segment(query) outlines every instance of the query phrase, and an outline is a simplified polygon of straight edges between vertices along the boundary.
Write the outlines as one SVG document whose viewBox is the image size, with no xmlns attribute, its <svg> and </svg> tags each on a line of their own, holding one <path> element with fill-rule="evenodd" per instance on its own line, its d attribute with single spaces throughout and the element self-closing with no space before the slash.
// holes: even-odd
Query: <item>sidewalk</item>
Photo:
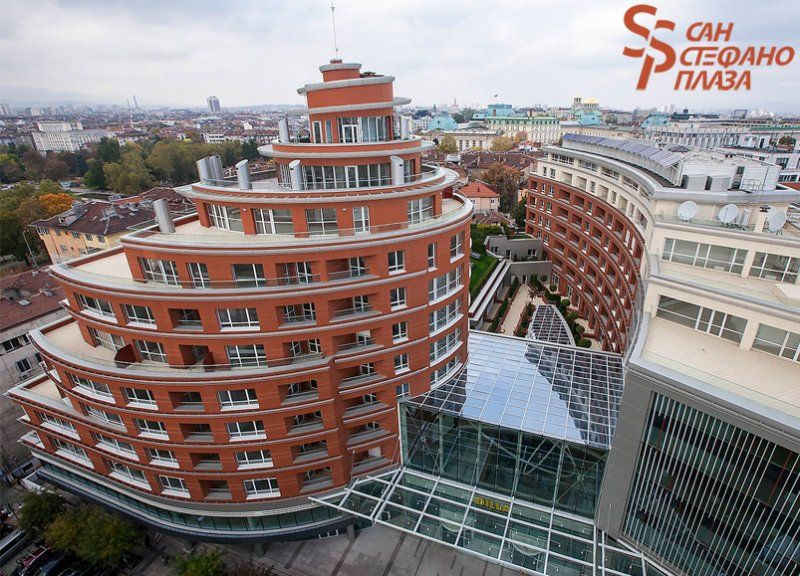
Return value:
<svg viewBox="0 0 800 576">
<path fill-rule="evenodd" d="M 509 335 L 513 335 L 526 304 L 530 301 L 529 295 L 527 287 L 523 285 L 519 287 L 515 296 L 508 308 L 505 318 L 500 327 L 499 332 Z"/>
</svg>

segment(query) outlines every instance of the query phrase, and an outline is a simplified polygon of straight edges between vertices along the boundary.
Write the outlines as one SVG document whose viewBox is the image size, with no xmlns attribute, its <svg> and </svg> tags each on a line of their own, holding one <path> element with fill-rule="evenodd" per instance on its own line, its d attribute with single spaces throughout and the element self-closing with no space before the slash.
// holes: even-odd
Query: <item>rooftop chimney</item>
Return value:
<svg viewBox="0 0 800 576">
<path fill-rule="evenodd" d="M 158 199 L 153 202 L 153 208 L 155 212 L 155 218 L 161 233 L 170 234 L 175 232 L 175 227 L 169 204 L 166 199 Z"/>
</svg>

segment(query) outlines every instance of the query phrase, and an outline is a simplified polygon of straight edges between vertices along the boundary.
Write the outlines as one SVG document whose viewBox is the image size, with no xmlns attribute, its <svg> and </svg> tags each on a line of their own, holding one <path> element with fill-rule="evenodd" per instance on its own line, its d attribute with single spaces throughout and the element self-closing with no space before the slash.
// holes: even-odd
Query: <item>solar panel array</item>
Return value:
<svg viewBox="0 0 800 576">
<path fill-rule="evenodd" d="M 683 157 L 682 155 L 648 144 L 635 140 L 630 140 L 616 139 L 604 137 L 574 134 L 566 134 L 562 137 L 564 142 L 570 141 L 594 145 L 606 148 L 634 154 L 641 156 L 657 164 L 666 168 L 671 167 L 678 163 Z"/>
<path fill-rule="evenodd" d="M 427 393 L 404 401 L 412 405 L 486 423 L 606 449 L 610 447 L 617 420 L 623 387 L 622 359 L 620 355 L 531 341 L 506 336 L 472 331 L 469 340 L 469 359 L 461 371 L 446 382 Z"/>
<path fill-rule="evenodd" d="M 536 306 L 529 325 L 527 334 L 527 338 L 535 340 L 574 346 L 575 342 L 572 334 L 566 322 L 556 306 L 551 304 Z"/>
</svg>

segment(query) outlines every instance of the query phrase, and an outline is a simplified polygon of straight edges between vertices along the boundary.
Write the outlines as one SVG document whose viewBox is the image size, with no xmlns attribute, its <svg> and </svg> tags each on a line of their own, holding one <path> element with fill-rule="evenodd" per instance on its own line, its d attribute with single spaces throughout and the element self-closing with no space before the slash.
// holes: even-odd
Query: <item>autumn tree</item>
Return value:
<svg viewBox="0 0 800 576">
<path fill-rule="evenodd" d="M 492 141 L 490 148 L 491 151 L 508 151 L 512 150 L 515 146 L 514 140 L 509 136 L 502 135 L 494 138 Z"/>
<path fill-rule="evenodd" d="M 458 150 L 455 138 L 451 134 L 447 134 L 443 136 L 443 137 L 438 146 L 438 151 L 445 154 L 454 154 L 458 152 Z"/>
<path fill-rule="evenodd" d="M 524 228 L 527 211 L 527 203 L 526 198 L 522 198 L 514 207 L 513 210 L 512 215 L 518 228 Z"/>
<path fill-rule="evenodd" d="M 481 173 L 480 179 L 486 183 L 500 194 L 500 211 L 509 213 L 517 203 L 517 198 L 520 180 L 520 173 L 519 171 L 500 162 L 496 162 Z"/>
<path fill-rule="evenodd" d="M 74 198 L 70 195 L 62 192 L 57 194 L 47 193 L 40 195 L 38 199 L 44 211 L 45 219 L 71 209 Z"/>
</svg>

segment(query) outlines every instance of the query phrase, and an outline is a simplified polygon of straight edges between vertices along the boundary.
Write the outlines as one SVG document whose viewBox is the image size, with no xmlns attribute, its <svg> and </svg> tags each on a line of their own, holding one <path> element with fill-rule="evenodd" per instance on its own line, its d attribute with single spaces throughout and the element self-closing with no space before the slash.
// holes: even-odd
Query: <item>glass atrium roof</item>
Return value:
<svg viewBox="0 0 800 576">
<path fill-rule="evenodd" d="M 532 316 L 528 329 L 527 338 L 535 340 L 574 346 L 575 342 L 573 337 L 563 317 L 556 306 L 551 304 L 545 305 L 537 305 Z"/>
<path fill-rule="evenodd" d="M 664 576 L 642 554 L 614 540 L 595 527 L 591 519 L 559 512 L 553 509 L 401 467 L 397 469 L 355 480 L 352 485 L 325 496 L 309 498 L 314 502 L 445 545 L 533 574 L 561 575 L 634 576 Z"/>
<path fill-rule="evenodd" d="M 411 405 L 514 429 L 609 450 L 616 424 L 623 387 L 622 359 L 620 355 L 577 348 L 476 331 L 471 331 L 469 339 L 469 357 L 465 366 L 449 380 L 429 392 L 403 401 Z"/>
</svg>

